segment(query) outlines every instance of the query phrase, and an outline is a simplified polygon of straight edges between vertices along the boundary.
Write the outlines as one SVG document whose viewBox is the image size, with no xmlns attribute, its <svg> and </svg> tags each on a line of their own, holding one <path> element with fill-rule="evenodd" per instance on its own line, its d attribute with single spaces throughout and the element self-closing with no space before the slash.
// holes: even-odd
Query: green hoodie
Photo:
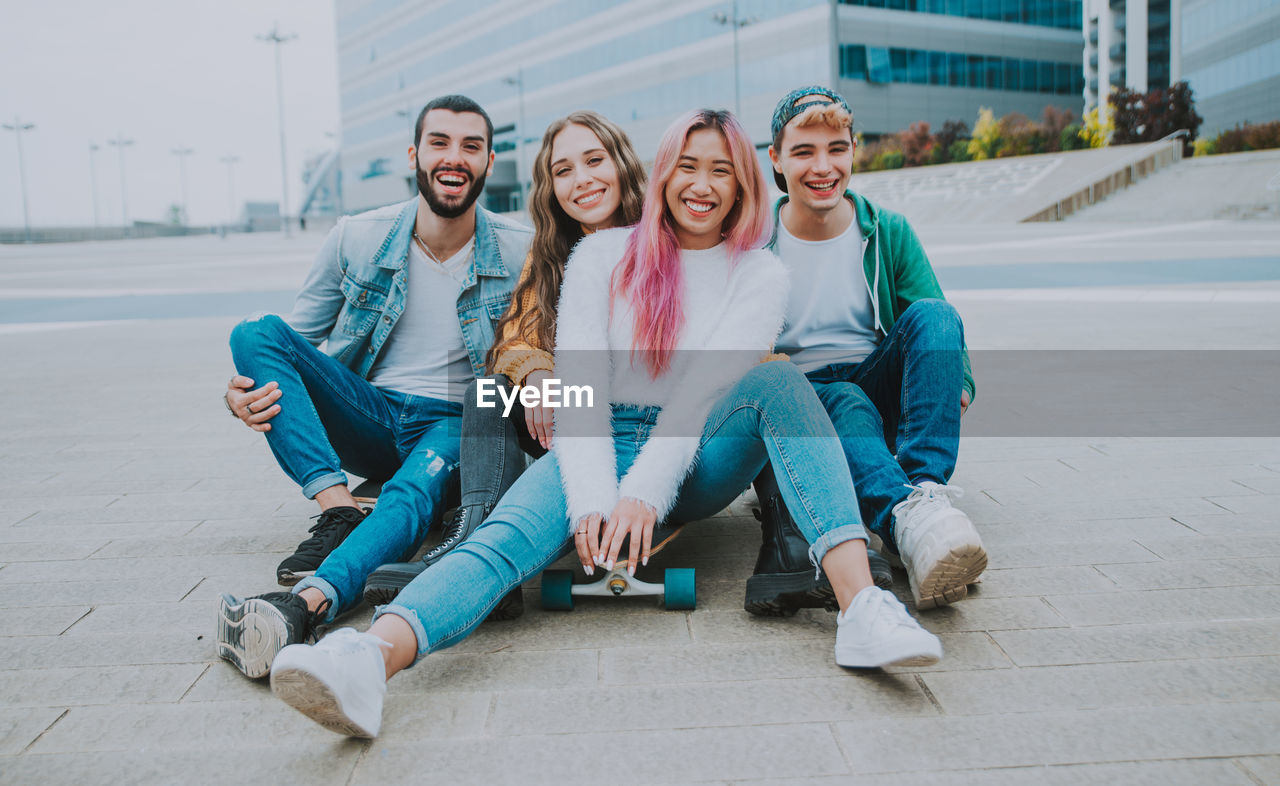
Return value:
<svg viewBox="0 0 1280 786">
<path fill-rule="evenodd" d="M 873 295 L 872 303 L 876 326 L 882 337 L 888 333 L 902 313 L 915 301 L 928 298 L 946 299 L 918 237 L 903 215 L 879 206 L 864 197 L 847 190 L 845 195 L 854 205 L 856 216 L 866 247 L 862 261 L 864 276 Z M 977 395 L 967 350 L 963 350 L 964 388 L 969 394 L 971 404 Z M 790 198 L 784 194 L 774 207 L 774 230 L 767 246 L 772 250 L 776 243 L 780 209 Z"/>
</svg>

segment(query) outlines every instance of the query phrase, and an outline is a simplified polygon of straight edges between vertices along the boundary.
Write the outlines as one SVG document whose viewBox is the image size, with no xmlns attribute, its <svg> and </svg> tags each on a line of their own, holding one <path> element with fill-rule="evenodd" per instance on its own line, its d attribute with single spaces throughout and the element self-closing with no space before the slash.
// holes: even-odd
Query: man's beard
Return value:
<svg viewBox="0 0 1280 786">
<path fill-rule="evenodd" d="M 431 211 L 440 217 L 448 219 L 456 218 L 469 210 L 483 190 L 487 176 L 483 174 L 474 178 L 470 189 L 460 197 L 460 201 L 452 204 L 447 202 L 432 188 L 435 175 L 447 171 L 459 172 L 471 177 L 472 173 L 465 169 L 452 167 L 439 167 L 430 174 L 422 170 L 415 160 L 415 167 L 417 171 L 417 183 L 420 194 L 424 197 Z"/>
</svg>

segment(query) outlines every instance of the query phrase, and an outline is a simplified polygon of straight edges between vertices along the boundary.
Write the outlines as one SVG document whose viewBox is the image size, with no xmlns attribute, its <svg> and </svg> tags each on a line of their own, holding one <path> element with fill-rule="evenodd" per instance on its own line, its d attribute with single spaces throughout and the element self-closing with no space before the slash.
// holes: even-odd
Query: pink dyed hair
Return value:
<svg viewBox="0 0 1280 786">
<path fill-rule="evenodd" d="M 705 109 L 683 114 L 665 132 L 658 147 L 639 222 L 627 240 L 623 257 L 611 280 L 611 300 L 622 294 L 634 305 L 635 317 L 632 356 L 641 352 L 653 378 L 667 371 L 684 322 L 679 242 L 666 204 L 665 190 L 691 132 L 708 127 L 719 131 L 726 141 L 738 183 L 740 199 L 729 212 L 721 228 L 732 266 L 742 253 L 761 246 L 768 226 L 767 188 L 751 140 L 738 121 L 730 112 Z"/>
</svg>

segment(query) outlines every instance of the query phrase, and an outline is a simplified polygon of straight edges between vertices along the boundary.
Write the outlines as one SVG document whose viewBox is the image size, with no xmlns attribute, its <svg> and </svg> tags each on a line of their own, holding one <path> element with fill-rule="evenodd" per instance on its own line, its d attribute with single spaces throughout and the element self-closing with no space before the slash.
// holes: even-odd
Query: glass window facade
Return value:
<svg viewBox="0 0 1280 786">
<path fill-rule="evenodd" d="M 868 46 L 863 44 L 841 44 L 839 60 L 841 78 L 879 83 L 906 83 L 1068 95 L 1081 94 L 1084 86 L 1083 66 L 1079 63 L 1060 63 L 983 55 Z"/>
<path fill-rule="evenodd" d="M 1280 40 L 1275 40 L 1240 53 L 1185 75 L 1185 79 L 1190 83 L 1198 100 L 1208 99 L 1263 80 L 1280 76 Z"/>
<path fill-rule="evenodd" d="M 839 0 L 842 5 L 858 6 L 912 12 L 929 13 L 1077 30 L 1082 29 L 1082 0 Z"/>
<path fill-rule="evenodd" d="M 1206 3 L 1184 13 L 1181 29 L 1181 37 L 1184 50 L 1189 50 L 1227 30 L 1251 22 L 1256 22 L 1255 17 L 1273 11 L 1280 11 L 1280 0 L 1230 0 L 1226 2 L 1218 2 Z"/>
</svg>

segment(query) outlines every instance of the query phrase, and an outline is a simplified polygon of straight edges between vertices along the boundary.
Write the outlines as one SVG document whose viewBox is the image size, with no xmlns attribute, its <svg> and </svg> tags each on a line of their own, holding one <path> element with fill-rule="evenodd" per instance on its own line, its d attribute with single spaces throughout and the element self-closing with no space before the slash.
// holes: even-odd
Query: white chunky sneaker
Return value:
<svg viewBox="0 0 1280 786">
<path fill-rule="evenodd" d="M 987 555 L 976 529 L 967 515 L 952 505 L 952 500 L 961 498 L 963 492 L 960 488 L 925 481 L 915 486 L 906 500 L 894 506 L 895 537 L 909 580 L 912 595 L 918 609 L 926 609 L 955 602 L 967 596 L 967 584 L 975 582 L 987 566 Z"/>
<path fill-rule="evenodd" d="M 385 668 L 381 648 L 391 646 L 375 636 L 343 627 L 324 637 L 316 645 L 296 644 L 282 648 L 272 663 L 270 680 L 273 693 L 284 702 L 329 730 L 354 737 L 374 738 L 379 731 L 386 688 Z"/>
<path fill-rule="evenodd" d="M 872 585 L 858 592 L 847 609 L 837 616 L 837 633 L 835 647 L 835 661 L 844 667 L 867 668 L 893 665 L 902 666 L 927 666 L 938 662 L 942 656 L 941 642 L 935 635 L 923 629 L 893 594 Z"/>
</svg>

